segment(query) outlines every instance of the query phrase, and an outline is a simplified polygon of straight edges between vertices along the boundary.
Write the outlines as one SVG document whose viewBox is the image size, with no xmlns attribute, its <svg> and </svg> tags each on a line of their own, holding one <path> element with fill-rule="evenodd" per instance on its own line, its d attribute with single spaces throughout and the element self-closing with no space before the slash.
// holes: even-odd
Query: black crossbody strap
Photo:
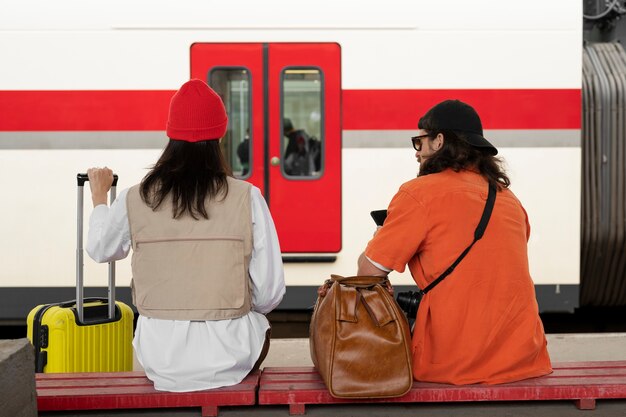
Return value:
<svg viewBox="0 0 626 417">
<path fill-rule="evenodd" d="M 482 238 L 487 226 L 495 203 L 496 193 L 496 187 L 490 183 L 488 196 L 482 216 L 474 234 L 474 240 L 448 268 L 435 280 L 423 290 L 421 292 L 422 296 L 431 290 L 447 276 L 454 271 L 457 265 L 461 262 L 476 242 Z"/>
</svg>

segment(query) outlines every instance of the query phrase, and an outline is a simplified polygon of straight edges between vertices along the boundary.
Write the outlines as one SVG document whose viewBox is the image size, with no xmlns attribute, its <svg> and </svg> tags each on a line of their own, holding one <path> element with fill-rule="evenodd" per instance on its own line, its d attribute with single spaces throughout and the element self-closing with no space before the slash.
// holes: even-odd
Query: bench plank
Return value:
<svg viewBox="0 0 626 417">
<path fill-rule="evenodd" d="M 244 379 L 240 384 L 208 390 L 188 392 L 168 392 L 155 390 L 152 383 L 143 372 L 109 373 L 53 374 L 36 374 L 37 402 L 39 411 L 72 410 L 98 410 L 111 409 L 199 407 L 202 411 L 202 416 L 217 416 L 220 406 L 256 405 L 256 394 L 260 373 L 257 371 Z"/>
<path fill-rule="evenodd" d="M 265 368 L 261 376 L 258 399 L 258 404 L 288 405 L 290 413 L 296 415 L 305 413 L 306 404 L 374 403 L 395 403 L 481 401 L 559 400 L 573 400 L 579 409 L 593 409 L 597 399 L 619 399 L 626 398 L 626 361 L 603 361 L 601 362 L 587 362 L 553 363 L 554 372 L 549 375 L 506 384 L 492 385 L 480 384 L 460 386 L 445 384 L 414 382 L 412 389 L 402 397 L 379 399 L 340 399 L 332 397 L 326 388 L 320 376 L 313 367 L 289 368 Z"/>
<path fill-rule="evenodd" d="M 66 373 L 37 373 L 36 376 L 37 381 L 54 380 L 60 380 L 67 379 L 71 380 L 84 379 L 82 378 L 89 379 L 99 378 L 99 376 L 105 375 L 111 378 L 131 378 L 146 377 L 145 372 L 141 371 L 126 371 L 122 372 L 104 372 L 100 373 L 88 372 Z"/>
<path fill-rule="evenodd" d="M 37 389 L 58 389 L 60 388 L 67 389 L 75 388 L 82 389 L 104 387 L 112 387 L 116 388 L 127 387 L 153 387 L 153 383 L 146 376 L 134 378 L 111 378 L 105 377 L 91 378 L 87 378 L 75 380 L 70 379 L 48 380 L 37 380 Z M 229 391 L 240 391 L 243 386 L 251 385 L 254 389 L 257 384 L 256 380 L 247 379 L 234 386 L 223 387 L 212 390 Z"/>
</svg>

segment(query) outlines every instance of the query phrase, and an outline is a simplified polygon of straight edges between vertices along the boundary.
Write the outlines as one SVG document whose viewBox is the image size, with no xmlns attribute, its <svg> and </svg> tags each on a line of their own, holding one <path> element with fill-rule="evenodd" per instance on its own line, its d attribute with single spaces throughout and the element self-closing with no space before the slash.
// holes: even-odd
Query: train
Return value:
<svg viewBox="0 0 626 417">
<path fill-rule="evenodd" d="M 165 129 L 169 101 L 180 84 L 193 77 L 205 80 L 222 96 L 229 112 L 229 129 L 221 144 L 235 175 L 261 188 L 276 224 L 284 260 L 287 294 L 279 309 L 308 309 L 314 304 L 315 290 L 330 274 L 355 275 L 357 258 L 376 229 L 369 211 L 385 208 L 401 184 L 416 176 L 419 168 L 409 139 L 417 129 L 417 121 L 431 106 L 445 99 L 459 99 L 472 105 L 481 116 L 486 137 L 497 147 L 511 179 L 513 192 L 520 198 L 530 218 L 529 262 L 541 310 L 571 311 L 577 306 L 580 282 L 581 162 L 582 5 L 564 0 L 515 2 L 473 1 L 321 1 L 298 5 L 286 1 L 240 2 L 191 1 L 182 3 L 159 1 L 108 2 L 101 5 L 63 0 L 14 3 L 4 10 L 0 22 L 0 176 L 2 183 L 0 321 L 24 320 L 28 310 L 40 302 L 51 302 L 72 296 L 76 264 L 76 174 L 94 166 L 110 166 L 119 176 L 118 189 L 137 184 L 156 160 L 167 140 Z M 317 158 L 308 171 L 295 174 L 288 169 L 286 126 L 306 132 Z M 106 287 L 106 267 L 85 258 L 85 283 L 90 288 Z M 130 258 L 117 263 L 117 287 L 130 286 Z M 414 285 L 409 273 L 391 273 L 391 283 L 401 288 Z M 246 158 L 240 156 L 244 141 Z"/>
</svg>

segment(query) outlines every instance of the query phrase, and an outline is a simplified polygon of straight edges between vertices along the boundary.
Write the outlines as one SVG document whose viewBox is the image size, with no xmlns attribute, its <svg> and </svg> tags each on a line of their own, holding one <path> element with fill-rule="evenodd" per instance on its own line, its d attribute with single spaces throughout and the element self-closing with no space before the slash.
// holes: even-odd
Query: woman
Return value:
<svg viewBox="0 0 626 417">
<path fill-rule="evenodd" d="M 267 353 L 270 327 L 265 315 L 279 304 L 285 291 L 281 254 L 272 218 L 258 188 L 230 176 L 219 145 L 219 140 L 225 133 L 228 122 L 222 99 L 201 80 L 190 80 L 171 99 L 167 128 L 169 142 L 158 161 L 141 183 L 121 192 L 110 208 L 106 204 L 106 196 L 112 182 L 112 171 L 107 168 L 88 170 L 94 208 L 90 221 L 87 251 L 95 261 L 104 262 L 125 258 L 133 248 L 131 285 L 134 303 L 139 313 L 133 344 L 138 359 L 157 390 L 174 391 L 195 391 L 237 384 L 252 370 L 258 368 Z"/>
</svg>

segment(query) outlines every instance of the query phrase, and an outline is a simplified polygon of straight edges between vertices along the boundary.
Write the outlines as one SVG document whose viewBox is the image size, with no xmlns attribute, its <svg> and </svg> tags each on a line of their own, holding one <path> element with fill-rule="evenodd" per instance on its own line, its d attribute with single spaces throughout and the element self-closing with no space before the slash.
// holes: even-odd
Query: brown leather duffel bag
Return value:
<svg viewBox="0 0 626 417">
<path fill-rule="evenodd" d="M 332 396 L 339 398 L 382 398 L 400 396 L 408 392 L 412 385 L 412 376 L 410 342 L 410 332 L 406 318 L 392 296 L 392 290 L 387 278 L 370 276 L 344 277 L 333 275 L 318 291 L 318 297 L 311 321 L 310 334 L 311 358 Z"/>
</svg>

